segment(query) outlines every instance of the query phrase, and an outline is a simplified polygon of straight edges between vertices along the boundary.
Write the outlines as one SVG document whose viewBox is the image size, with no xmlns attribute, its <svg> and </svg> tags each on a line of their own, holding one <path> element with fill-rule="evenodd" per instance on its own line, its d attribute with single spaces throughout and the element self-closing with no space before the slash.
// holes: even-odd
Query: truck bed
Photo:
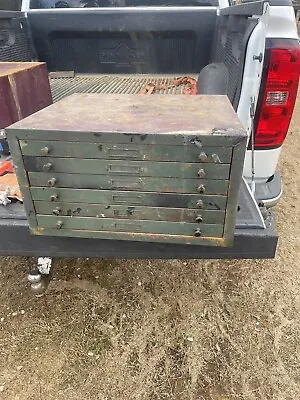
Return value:
<svg viewBox="0 0 300 400">
<path fill-rule="evenodd" d="M 137 94 L 149 84 L 152 84 L 162 86 L 171 86 L 175 78 L 179 78 L 180 74 L 154 75 L 90 75 L 81 74 L 73 77 L 50 78 L 50 83 L 54 102 L 58 101 L 65 97 L 75 93 L 104 93 L 127 94 Z M 159 94 L 182 94 L 187 85 L 180 85 L 182 86 L 173 87 L 163 90 L 159 90 L 154 93 Z M 196 75 L 191 77 L 196 79 Z"/>
</svg>

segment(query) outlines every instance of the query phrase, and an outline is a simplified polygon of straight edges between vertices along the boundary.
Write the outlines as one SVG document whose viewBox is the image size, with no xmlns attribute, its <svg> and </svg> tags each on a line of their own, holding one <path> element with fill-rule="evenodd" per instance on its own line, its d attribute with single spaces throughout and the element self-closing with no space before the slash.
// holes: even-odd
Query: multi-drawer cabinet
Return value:
<svg viewBox="0 0 300 400">
<path fill-rule="evenodd" d="M 232 243 L 246 143 L 246 135 L 226 96 L 165 96 L 78 94 L 63 100 L 11 126 L 7 133 L 30 226 L 33 234 L 125 240 L 150 241 L 227 246 Z"/>
</svg>

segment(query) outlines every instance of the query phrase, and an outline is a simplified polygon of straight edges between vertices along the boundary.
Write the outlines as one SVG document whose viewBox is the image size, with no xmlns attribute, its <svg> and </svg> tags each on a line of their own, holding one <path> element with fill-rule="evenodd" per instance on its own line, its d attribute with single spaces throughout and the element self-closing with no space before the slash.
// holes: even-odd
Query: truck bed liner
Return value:
<svg viewBox="0 0 300 400">
<path fill-rule="evenodd" d="M 127 94 L 137 94 L 149 84 L 151 83 L 157 85 L 172 85 L 174 79 L 180 76 L 180 74 L 176 75 L 77 75 L 72 78 L 67 77 L 55 78 L 50 78 L 50 83 L 54 102 L 58 101 L 65 97 L 75 93 L 104 93 Z M 187 85 L 182 85 L 164 90 L 160 90 L 155 93 L 159 94 L 182 94 Z M 196 78 L 196 75 L 191 77 Z"/>
</svg>

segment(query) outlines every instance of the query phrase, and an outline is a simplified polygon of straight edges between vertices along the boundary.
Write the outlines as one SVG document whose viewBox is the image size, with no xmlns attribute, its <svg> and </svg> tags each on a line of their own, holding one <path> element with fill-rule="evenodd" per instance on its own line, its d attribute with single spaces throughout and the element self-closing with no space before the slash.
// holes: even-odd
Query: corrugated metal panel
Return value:
<svg viewBox="0 0 300 400">
<path fill-rule="evenodd" d="M 2 18 L 0 21 L 0 62 L 19 62 L 21 61 L 26 62 L 32 60 L 32 56 L 30 46 L 28 39 L 29 35 L 27 22 L 25 18 L 20 17 L 18 18 Z"/>
</svg>

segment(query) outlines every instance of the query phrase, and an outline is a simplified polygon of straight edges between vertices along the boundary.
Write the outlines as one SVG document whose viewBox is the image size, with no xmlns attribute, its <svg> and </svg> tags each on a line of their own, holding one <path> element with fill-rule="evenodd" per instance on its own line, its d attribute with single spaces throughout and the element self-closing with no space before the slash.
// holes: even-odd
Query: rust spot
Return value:
<svg viewBox="0 0 300 400">
<path fill-rule="evenodd" d="M 144 134 L 140 135 L 141 142 L 142 141 L 143 141 L 147 138 L 147 134 Z"/>
<path fill-rule="evenodd" d="M 209 205 L 213 207 L 215 207 L 215 209 L 220 210 L 220 206 L 216 203 L 209 202 Z"/>
<path fill-rule="evenodd" d="M 135 209 L 135 207 L 131 206 L 130 205 L 127 209 L 127 213 L 131 215 L 134 213 Z"/>
<path fill-rule="evenodd" d="M 38 227 L 40 228 L 31 228 L 31 233 L 35 235 L 42 235 L 44 231 L 44 228 Z"/>
</svg>

